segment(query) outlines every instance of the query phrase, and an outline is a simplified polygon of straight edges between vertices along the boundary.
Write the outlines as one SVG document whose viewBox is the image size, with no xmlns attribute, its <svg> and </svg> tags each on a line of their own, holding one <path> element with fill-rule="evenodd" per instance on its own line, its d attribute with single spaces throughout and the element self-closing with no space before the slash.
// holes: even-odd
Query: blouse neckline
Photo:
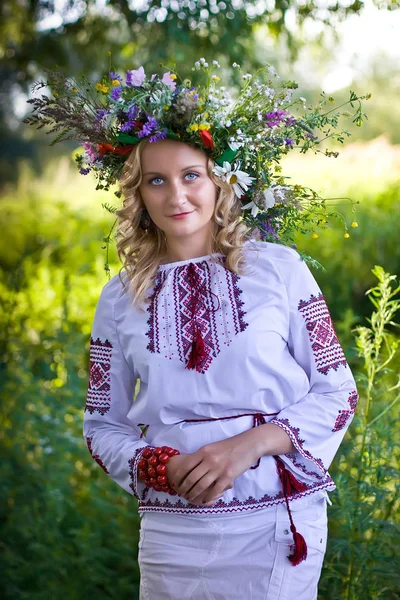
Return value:
<svg viewBox="0 0 400 600">
<path fill-rule="evenodd" d="M 187 265 L 191 263 L 197 263 L 202 262 L 208 260 L 212 260 L 216 258 L 222 258 L 224 255 L 221 253 L 215 253 L 211 255 L 210 254 L 198 257 L 168 263 L 160 264 L 158 268 L 162 271 L 167 270 L 178 267 Z"/>
</svg>

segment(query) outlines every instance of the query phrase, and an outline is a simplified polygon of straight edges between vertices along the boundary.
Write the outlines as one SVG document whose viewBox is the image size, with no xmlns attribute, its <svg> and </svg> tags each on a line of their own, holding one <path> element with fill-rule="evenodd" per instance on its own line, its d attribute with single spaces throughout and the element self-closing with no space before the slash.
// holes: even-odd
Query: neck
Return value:
<svg viewBox="0 0 400 600">
<path fill-rule="evenodd" d="M 169 239 L 167 237 L 167 253 L 166 262 L 174 262 L 181 261 L 208 255 L 212 253 L 212 243 L 210 238 L 204 239 L 197 238 L 195 235 L 187 238 L 176 239 L 178 238 Z"/>
</svg>

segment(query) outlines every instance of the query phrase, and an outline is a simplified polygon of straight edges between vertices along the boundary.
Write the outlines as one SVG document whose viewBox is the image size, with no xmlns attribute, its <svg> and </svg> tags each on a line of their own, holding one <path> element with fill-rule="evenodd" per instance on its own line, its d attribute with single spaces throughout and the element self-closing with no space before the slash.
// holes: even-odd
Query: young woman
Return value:
<svg viewBox="0 0 400 600">
<path fill-rule="evenodd" d="M 206 86 L 195 87 L 170 72 L 147 77 L 142 66 L 123 77 L 113 71 L 91 90 L 86 80 L 81 84 L 54 72 L 49 80 L 55 97 L 33 99 L 34 113 L 25 121 L 40 128 L 50 123 L 60 139 L 78 139 L 86 150 L 77 160 L 81 174 L 95 173 L 102 189 L 120 179 L 124 202 L 118 213 L 118 250 L 124 269 L 103 288 L 96 311 L 91 340 L 89 388 L 84 416 L 84 436 L 91 455 L 114 481 L 138 499 L 141 524 L 139 559 L 141 574 L 141 600 L 284 600 L 295 595 L 298 600 L 315 600 L 327 539 L 327 492 L 336 488 L 327 471 L 356 409 L 357 396 L 354 381 L 339 343 L 322 293 L 301 256 L 291 248 L 293 230 L 319 226 L 326 213 L 316 194 L 281 177 L 279 160 L 295 147 L 303 152 L 318 145 L 317 129 L 325 140 L 327 123 L 333 132 L 339 115 L 318 107 L 307 112 L 304 98 L 292 99 L 296 83 L 280 81 L 271 67 L 243 76 L 243 86 L 233 103 L 215 71 L 220 65 L 200 59 L 193 69 L 206 73 Z M 352 94 L 351 103 L 357 123 L 362 123 L 361 104 Z"/>
<path fill-rule="evenodd" d="M 246 240 L 246 229 L 238 218 L 240 207 L 231 189 L 212 173 L 213 163 L 204 152 L 179 141 L 167 139 L 154 144 L 144 141 L 134 148 L 125 165 L 122 184 L 125 201 L 119 216 L 119 248 L 125 268 L 121 277 L 115 276 L 104 288 L 96 311 L 91 344 L 91 373 L 83 433 L 93 456 L 122 488 L 138 497 L 142 519 L 139 557 L 142 600 L 189 599 L 285 599 L 295 592 L 298 600 L 311 600 L 317 597 L 317 587 L 327 540 L 326 493 L 335 487 L 327 469 L 340 443 L 356 399 L 355 386 L 320 291 L 310 271 L 294 250 L 280 245 Z M 162 478 L 156 489 L 137 476 L 154 454 L 143 455 L 145 448 L 169 452 L 167 447 L 177 450 L 153 479 Z M 141 388 L 134 403 L 133 398 L 137 379 Z"/>
</svg>

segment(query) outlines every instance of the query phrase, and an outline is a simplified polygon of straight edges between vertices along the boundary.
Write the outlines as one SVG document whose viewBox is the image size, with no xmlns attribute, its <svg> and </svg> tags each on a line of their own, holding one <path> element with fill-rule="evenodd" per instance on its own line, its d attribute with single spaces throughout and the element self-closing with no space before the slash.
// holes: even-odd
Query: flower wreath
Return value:
<svg viewBox="0 0 400 600">
<path fill-rule="evenodd" d="M 340 117 L 349 117 L 360 127 L 365 117 L 361 101 L 370 98 L 350 92 L 350 99 L 336 110 L 329 106 L 334 100 L 323 93 L 317 106 L 307 106 L 305 98 L 294 96 L 297 85 L 294 81 L 282 81 L 270 64 L 253 74 L 241 74 L 242 85 L 234 100 L 217 73 L 221 66 L 215 60 L 209 65 L 202 57 L 191 70 L 204 72 L 206 83 L 195 88 L 189 79 L 180 79 L 177 73 L 169 71 L 160 76 L 156 74 L 147 76 L 142 66 L 135 70 L 128 70 L 124 77 L 113 71 L 95 85 L 84 79 L 77 81 L 58 72 L 48 72 L 48 80 L 35 83 L 33 91 L 49 86 L 53 94 L 52 98 L 45 95 L 28 100 L 34 110 L 23 122 L 40 128 L 50 126 L 48 133 L 57 135 L 52 144 L 65 140 L 78 140 L 85 150 L 75 158 L 81 175 L 94 171 L 98 181 L 96 189 L 107 189 L 120 178 L 124 163 L 132 148 L 141 140 L 146 139 L 151 143 L 167 138 L 176 139 L 203 150 L 215 161 L 214 174 L 231 185 L 236 196 L 242 203 L 242 218 L 260 239 L 292 244 L 295 233 L 313 231 L 317 225 L 324 225 L 332 215 L 342 217 L 337 213 L 328 211 L 326 201 L 311 189 L 288 183 L 281 173 L 280 159 L 295 149 L 303 154 L 312 148 L 329 156 L 337 156 L 337 152 L 319 149 L 322 142 L 328 139 L 342 142 L 350 133 L 345 130 L 337 131 Z M 350 105 L 352 112 L 342 111 L 344 105 Z M 346 224 L 343 218 L 345 237 L 349 237 Z M 235 62 L 232 68 L 242 70 Z"/>
</svg>

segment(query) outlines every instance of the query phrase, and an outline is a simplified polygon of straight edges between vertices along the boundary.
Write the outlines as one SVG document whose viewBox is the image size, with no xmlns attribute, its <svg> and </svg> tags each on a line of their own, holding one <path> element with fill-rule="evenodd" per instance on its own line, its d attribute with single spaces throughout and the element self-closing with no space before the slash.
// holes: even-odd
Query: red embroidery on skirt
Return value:
<svg viewBox="0 0 400 600">
<path fill-rule="evenodd" d="M 341 366 L 347 366 L 347 362 L 340 344 L 337 337 L 326 303 L 322 294 L 317 296 L 311 295 L 310 299 L 306 301 L 302 300 L 299 302 L 298 309 L 305 320 L 316 364 L 317 370 L 321 373 L 326 375 L 330 369 L 336 370 Z"/>
<path fill-rule="evenodd" d="M 225 269 L 219 268 L 214 280 L 212 280 L 210 264 L 206 261 L 191 263 L 175 268 L 171 276 L 172 300 L 162 295 L 163 287 L 167 278 L 167 270 L 158 273 L 148 309 L 149 314 L 147 335 L 149 339 L 147 349 L 154 353 L 165 354 L 166 359 L 176 355 L 189 369 L 195 369 L 200 373 L 205 373 L 223 346 L 230 346 L 234 336 L 245 330 L 248 325 L 244 320 L 245 312 L 243 308 L 243 302 L 240 298 L 242 292 L 238 286 L 239 276 Z M 220 298 L 224 300 L 222 307 Z"/>
<path fill-rule="evenodd" d="M 92 438 L 90 437 L 86 437 L 86 443 L 89 451 L 92 457 L 100 466 L 108 475 L 110 473 L 100 458 L 98 454 L 94 455 L 92 449 Z"/>
<path fill-rule="evenodd" d="M 358 394 L 355 390 L 350 393 L 348 400 L 349 405 L 351 410 L 340 410 L 335 422 L 334 429 L 333 427 L 332 432 L 336 432 L 344 428 L 350 418 L 354 415 L 358 399 Z"/>
<path fill-rule="evenodd" d="M 112 344 L 106 339 L 103 343 L 99 338 L 95 341 L 91 337 L 90 344 L 90 369 L 89 384 L 86 404 L 85 409 L 92 414 L 97 411 L 102 415 L 109 411 L 111 402 L 111 395 L 110 376 L 112 349 Z"/>
</svg>

